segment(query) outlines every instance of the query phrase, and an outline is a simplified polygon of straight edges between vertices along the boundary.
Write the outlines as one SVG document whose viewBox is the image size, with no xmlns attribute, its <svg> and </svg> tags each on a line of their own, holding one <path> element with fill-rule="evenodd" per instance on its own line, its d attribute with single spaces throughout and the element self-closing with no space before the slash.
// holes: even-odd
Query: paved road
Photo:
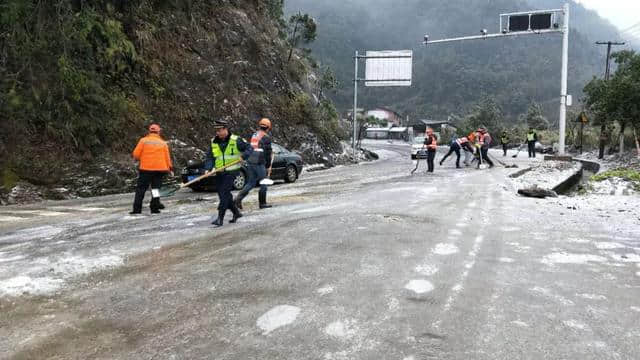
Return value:
<svg viewBox="0 0 640 360">
<path fill-rule="evenodd" d="M 252 194 L 240 223 L 213 230 L 208 224 L 216 202 L 212 194 L 181 194 L 167 201 L 167 211 L 158 216 L 128 217 L 131 195 L 0 208 L 0 358 L 17 359 L 49 358 L 72 359 L 403 359 L 640 359 L 640 201 L 630 197 L 531 199 L 516 197 L 514 185 L 507 180 L 508 168 L 455 170 L 452 161 L 429 175 L 422 172 L 409 176 L 412 166 L 406 145 L 371 145 L 381 153 L 382 161 L 306 174 L 296 184 L 274 186 L 270 192 L 276 207 L 267 211 L 256 210 L 256 194 Z"/>
</svg>

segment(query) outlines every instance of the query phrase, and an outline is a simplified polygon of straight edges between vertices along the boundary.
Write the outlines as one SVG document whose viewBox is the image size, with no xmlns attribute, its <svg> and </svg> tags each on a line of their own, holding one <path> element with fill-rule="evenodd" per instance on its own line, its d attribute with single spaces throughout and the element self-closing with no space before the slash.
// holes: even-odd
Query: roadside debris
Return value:
<svg viewBox="0 0 640 360">
<path fill-rule="evenodd" d="M 553 197 L 558 197 L 558 195 L 555 191 L 537 187 L 537 185 L 533 185 L 533 186 L 529 188 L 520 189 L 516 192 L 521 195 L 528 197 L 540 198 Z"/>
</svg>

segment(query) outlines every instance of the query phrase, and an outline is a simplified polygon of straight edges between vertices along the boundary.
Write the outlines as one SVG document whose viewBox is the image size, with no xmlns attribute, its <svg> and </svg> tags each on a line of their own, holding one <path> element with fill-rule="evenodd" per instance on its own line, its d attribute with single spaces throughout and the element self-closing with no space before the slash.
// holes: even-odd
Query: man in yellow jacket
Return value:
<svg viewBox="0 0 640 360">
<path fill-rule="evenodd" d="M 141 212 L 143 199 L 148 188 L 151 184 L 152 199 L 150 203 L 150 207 L 151 213 L 155 214 L 160 213 L 161 204 L 159 191 L 162 180 L 165 174 L 174 172 L 170 156 L 168 144 L 160 137 L 161 127 L 156 123 L 150 125 L 148 135 L 140 139 L 132 154 L 135 160 L 139 160 L 139 176 L 137 182 L 136 191 L 134 200 L 133 209 L 129 214 L 140 214 Z"/>
</svg>

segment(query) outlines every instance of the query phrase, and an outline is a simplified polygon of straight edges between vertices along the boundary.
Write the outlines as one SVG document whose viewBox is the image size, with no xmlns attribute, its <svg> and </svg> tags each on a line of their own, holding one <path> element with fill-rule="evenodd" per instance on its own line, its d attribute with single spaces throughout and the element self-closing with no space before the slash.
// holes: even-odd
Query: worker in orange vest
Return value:
<svg viewBox="0 0 640 360">
<path fill-rule="evenodd" d="M 437 147 L 437 137 L 434 133 L 433 128 L 426 128 L 426 134 L 424 142 L 424 145 L 427 149 L 428 159 L 427 157 L 428 168 L 428 172 L 434 172 L 434 161 L 436 153 Z"/>
<path fill-rule="evenodd" d="M 132 154 L 134 159 L 139 161 L 139 173 L 133 207 L 133 211 L 129 214 L 141 214 L 142 204 L 147 189 L 151 186 L 152 198 L 150 205 L 151 214 L 158 214 L 163 207 L 160 201 L 160 196 L 159 192 L 163 177 L 168 173 L 173 174 L 173 169 L 168 144 L 160 137 L 161 127 L 154 123 L 149 126 L 149 134 L 140 139 Z"/>
</svg>

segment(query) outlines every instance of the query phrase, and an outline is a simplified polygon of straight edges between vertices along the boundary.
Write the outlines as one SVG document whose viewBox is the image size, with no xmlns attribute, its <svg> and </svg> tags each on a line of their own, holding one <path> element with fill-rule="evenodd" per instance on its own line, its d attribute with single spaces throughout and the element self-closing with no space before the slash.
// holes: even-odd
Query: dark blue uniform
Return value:
<svg viewBox="0 0 640 360">
<path fill-rule="evenodd" d="M 227 209 L 230 209 L 235 216 L 231 222 L 235 222 L 238 218 L 242 216 L 237 208 L 234 204 L 231 192 L 235 178 L 238 174 L 238 171 L 222 171 L 216 174 L 216 186 L 219 198 L 218 211 L 218 217 L 213 223 L 221 227 Z M 245 160 L 251 155 L 252 149 L 250 145 L 245 142 L 242 138 L 238 137 L 236 144 L 237 148 L 242 154 L 242 159 Z M 205 169 L 210 170 L 214 169 L 215 160 L 213 153 L 211 144 L 210 143 L 205 164 Z M 217 137 L 213 140 L 221 149 L 224 154 L 230 139 L 231 135 L 230 133 L 225 139 L 220 139 Z M 218 225 L 215 221 L 219 221 Z"/>
</svg>

